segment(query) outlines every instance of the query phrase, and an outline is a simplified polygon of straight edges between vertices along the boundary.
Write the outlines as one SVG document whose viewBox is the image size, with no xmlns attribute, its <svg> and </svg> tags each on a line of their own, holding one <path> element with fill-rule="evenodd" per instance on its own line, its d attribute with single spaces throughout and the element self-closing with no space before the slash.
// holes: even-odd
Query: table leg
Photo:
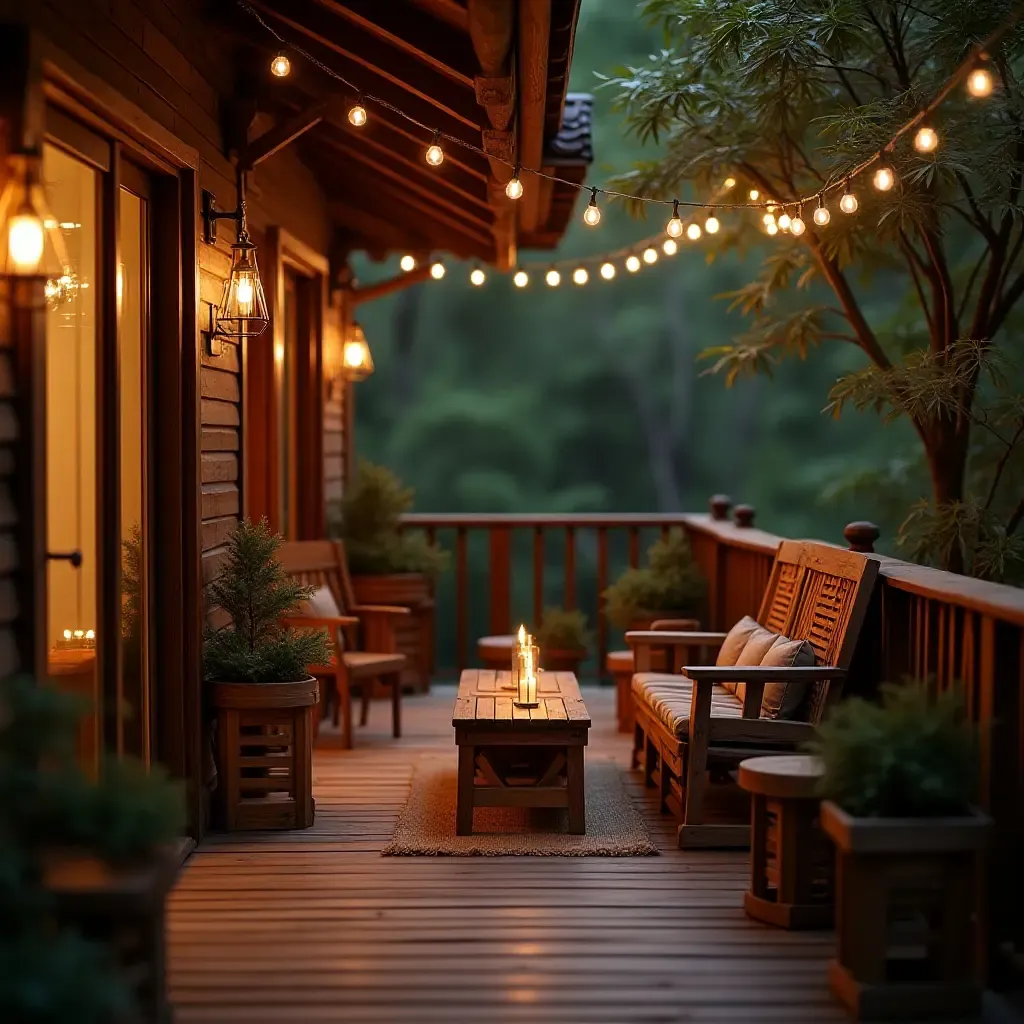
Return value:
<svg viewBox="0 0 1024 1024">
<path fill-rule="evenodd" d="M 475 768 L 475 747 L 471 745 L 459 745 L 457 800 L 457 825 L 456 830 L 458 835 L 471 835 L 473 828 L 473 807 Z"/>
<path fill-rule="evenodd" d="M 580 744 L 567 747 L 567 786 L 569 825 L 569 832 L 576 834 L 585 834 L 586 827 L 584 777 L 584 748 Z"/>
</svg>

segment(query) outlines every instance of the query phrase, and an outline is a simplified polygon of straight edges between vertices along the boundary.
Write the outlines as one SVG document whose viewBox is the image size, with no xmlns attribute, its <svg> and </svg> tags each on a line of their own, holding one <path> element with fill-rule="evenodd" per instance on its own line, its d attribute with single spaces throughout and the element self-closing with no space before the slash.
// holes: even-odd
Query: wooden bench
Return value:
<svg viewBox="0 0 1024 1024">
<path fill-rule="evenodd" d="M 787 668 L 683 665 L 684 652 L 698 645 L 717 649 L 727 634 L 641 631 L 625 634 L 637 660 L 632 685 L 634 709 L 634 767 L 642 766 L 647 785 L 659 788 L 661 807 L 677 816 L 679 846 L 749 846 L 750 824 L 712 824 L 705 820 L 704 806 L 710 770 L 727 773 L 748 757 L 793 751 L 809 738 L 828 707 L 840 697 L 878 572 L 878 562 L 864 555 L 819 543 L 786 541 L 780 544 L 757 620 L 763 627 L 794 640 L 808 640 L 815 653 L 815 666 Z M 764 687 L 767 682 L 810 683 L 799 720 L 762 719 L 760 715 Z M 653 650 L 666 649 L 672 665 L 681 667 L 681 675 L 650 672 Z M 746 684 L 742 700 L 722 686 L 727 683 Z"/>
<path fill-rule="evenodd" d="M 382 605 L 360 605 L 355 601 L 342 542 L 326 540 L 284 542 L 276 555 L 288 574 L 305 586 L 326 587 L 333 599 L 332 614 L 291 616 L 281 621 L 294 628 L 327 628 L 336 648 L 330 664 L 307 666 L 311 674 L 325 681 L 322 706 L 333 710 L 333 723 L 338 724 L 340 714 L 343 746 L 348 750 L 352 745 L 351 689 L 354 684 L 360 687 L 362 696 L 361 725 L 366 725 L 373 684 L 378 681 L 391 687 L 393 732 L 395 738 L 401 737 L 401 674 L 407 663 L 407 656 L 397 652 L 393 628 L 394 621 L 410 614 L 408 608 Z"/>
</svg>

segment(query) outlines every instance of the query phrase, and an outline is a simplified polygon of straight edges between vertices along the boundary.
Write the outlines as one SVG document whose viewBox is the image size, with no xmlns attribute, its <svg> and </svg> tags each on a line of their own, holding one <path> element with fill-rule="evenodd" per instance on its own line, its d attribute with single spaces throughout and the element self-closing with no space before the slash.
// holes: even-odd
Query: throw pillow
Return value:
<svg viewBox="0 0 1024 1024">
<path fill-rule="evenodd" d="M 338 617 L 342 614 L 332 591 L 325 584 L 316 589 L 311 598 L 301 605 L 296 614 L 303 617 L 324 618 Z M 338 651 L 344 648 L 342 629 L 334 630 L 335 635 L 333 639 Z"/>
<path fill-rule="evenodd" d="M 809 682 L 767 682 L 764 689 L 760 714 L 761 718 L 790 720 L 794 719 L 807 694 Z M 782 667 L 812 667 L 815 662 L 814 650 L 810 643 L 804 640 L 793 640 L 779 636 L 760 662 L 761 666 Z"/>
<path fill-rule="evenodd" d="M 754 630 L 762 628 L 751 616 L 743 616 L 729 631 L 719 650 L 715 664 L 719 666 L 728 666 L 735 665 L 739 656 Z"/>
<path fill-rule="evenodd" d="M 754 667 L 761 664 L 763 658 L 778 638 L 777 634 L 757 624 L 755 629 L 751 632 L 735 664 L 737 667 L 744 666 Z M 740 701 L 744 701 L 746 684 L 742 683 L 726 684 L 726 688 L 731 690 Z"/>
</svg>

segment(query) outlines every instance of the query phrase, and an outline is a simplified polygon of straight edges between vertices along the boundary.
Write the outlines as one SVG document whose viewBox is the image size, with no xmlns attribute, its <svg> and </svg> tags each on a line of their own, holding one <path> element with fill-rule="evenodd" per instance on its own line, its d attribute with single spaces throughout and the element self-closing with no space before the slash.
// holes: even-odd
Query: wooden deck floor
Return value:
<svg viewBox="0 0 1024 1024">
<path fill-rule="evenodd" d="M 316 824 L 307 832 L 216 836 L 193 855 L 171 900 L 169 933 L 170 981 L 179 1024 L 206 1022 L 420 1021 L 651 1022 L 838 1022 L 846 1020 L 826 988 L 826 962 L 832 948 L 832 934 L 785 933 L 751 922 L 740 908 L 748 870 L 746 854 L 677 850 L 670 822 L 658 814 L 641 784 L 630 787 L 663 854 L 646 858 L 380 858 L 404 799 L 415 761 L 424 750 L 447 748 L 456 759 L 450 719 L 455 687 L 437 687 L 431 696 L 407 699 L 404 739 L 391 741 L 386 704 L 377 702 L 351 753 L 321 745 L 315 759 Z M 613 693 L 607 689 L 584 691 L 595 724 L 587 757 L 627 761 L 628 741 L 613 731 Z"/>
</svg>

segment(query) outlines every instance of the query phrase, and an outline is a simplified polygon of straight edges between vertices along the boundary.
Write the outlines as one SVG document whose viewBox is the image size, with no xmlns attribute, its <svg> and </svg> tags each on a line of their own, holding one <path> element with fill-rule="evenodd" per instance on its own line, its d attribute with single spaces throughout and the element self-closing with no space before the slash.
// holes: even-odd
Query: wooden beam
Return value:
<svg viewBox="0 0 1024 1024">
<path fill-rule="evenodd" d="M 425 11 L 435 18 L 463 32 L 468 31 L 468 19 L 465 7 L 457 0 L 410 0 L 413 5 Z"/>
<path fill-rule="evenodd" d="M 519 5 L 517 72 L 519 103 L 519 154 L 522 165 L 539 168 L 542 162 L 548 77 L 547 68 L 551 10 L 551 0 L 532 0 Z M 535 231 L 542 223 L 542 189 L 527 187 L 520 202 L 520 225 L 525 232 Z"/>
<path fill-rule="evenodd" d="M 515 26 L 515 6 L 512 0 L 468 0 L 469 32 L 474 50 L 483 75 L 487 77 L 505 77 L 509 71 L 507 58 L 511 49 Z"/>
<path fill-rule="evenodd" d="M 316 0 L 323 7 L 372 34 L 400 52 L 405 53 L 440 72 L 463 86 L 473 87 L 474 53 L 465 33 L 442 23 L 413 7 L 374 0 Z"/>
<path fill-rule="evenodd" d="M 323 120 L 329 105 L 329 101 L 321 100 L 274 126 L 247 144 L 239 157 L 239 165 L 242 170 L 251 170 L 260 163 L 285 147 Z"/>
<path fill-rule="evenodd" d="M 403 290 L 411 285 L 420 283 L 428 279 L 430 275 L 430 264 L 422 264 L 410 271 L 374 284 L 350 290 L 350 300 L 353 305 L 358 305 L 368 301 L 372 301 L 397 291 Z"/>
</svg>

